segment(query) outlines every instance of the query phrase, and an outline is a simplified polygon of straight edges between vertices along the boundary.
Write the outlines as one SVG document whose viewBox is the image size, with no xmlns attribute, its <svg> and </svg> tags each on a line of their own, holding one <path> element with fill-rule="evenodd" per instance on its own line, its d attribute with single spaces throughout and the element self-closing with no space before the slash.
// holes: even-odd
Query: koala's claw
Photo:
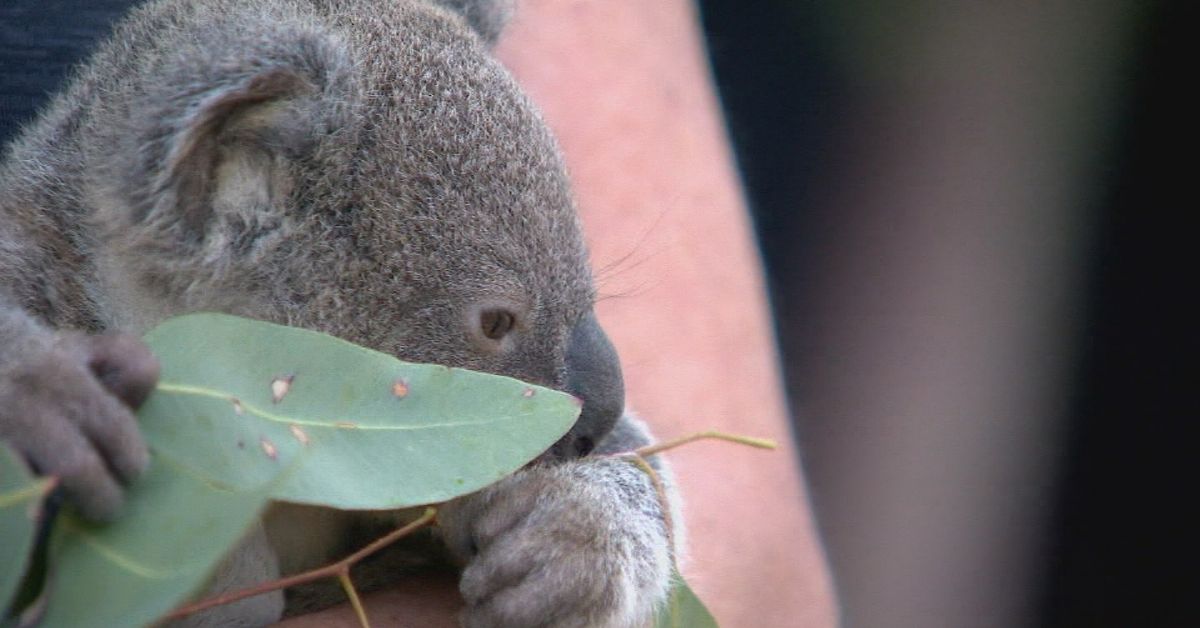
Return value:
<svg viewBox="0 0 1200 628">
<path fill-rule="evenodd" d="M 468 628 L 520 626 L 633 626 L 645 624 L 666 593 L 670 578 L 671 550 L 656 491 L 647 475 L 626 462 L 612 459 L 587 459 L 554 467 L 533 468 L 517 474 L 486 490 L 447 505 L 439 516 L 449 547 L 468 560 L 459 585 L 467 605 L 461 620 Z"/>
<path fill-rule="evenodd" d="M 131 409 L 139 408 L 156 386 L 159 374 L 159 363 L 142 341 L 132 335 L 121 333 L 111 333 L 95 336 L 76 337 L 77 342 L 82 339 L 88 359 L 88 366 L 106 389 Z"/>
<path fill-rule="evenodd" d="M 110 520 L 119 513 L 123 500 L 122 485 L 134 480 L 146 467 L 150 458 L 132 411 L 146 399 L 158 377 L 158 361 L 137 338 L 121 334 L 93 336 L 63 332 L 43 349 L 6 366 L 0 374 L 0 437 L 21 452 L 39 474 L 57 476 L 67 497 L 84 516 L 96 520 Z"/>
</svg>

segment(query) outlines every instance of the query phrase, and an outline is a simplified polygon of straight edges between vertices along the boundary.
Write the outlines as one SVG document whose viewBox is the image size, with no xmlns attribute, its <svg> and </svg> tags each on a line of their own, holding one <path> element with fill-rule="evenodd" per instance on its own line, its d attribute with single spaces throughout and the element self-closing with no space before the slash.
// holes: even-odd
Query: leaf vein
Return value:
<svg viewBox="0 0 1200 628">
<path fill-rule="evenodd" d="M 284 424 L 332 429 L 394 431 L 410 431 L 443 428 L 467 427 L 491 424 L 504 421 L 517 420 L 536 415 L 532 411 L 515 414 L 501 415 L 482 420 L 467 422 L 434 423 L 415 425 L 368 425 L 354 424 L 350 426 L 339 426 L 337 421 L 324 421 L 283 416 L 271 413 L 225 392 L 197 386 L 167 382 L 159 382 L 157 389 L 164 393 L 199 396 L 229 401 L 236 399 L 244 411 L 263 419 Z"/>
<path fill-rule="evenodd" d="M 92 548 L 105 559 L 119 567 L 141 578 L 153 580 L 166 580 L 181 575 L 184 571 L 167 571 L 144 565 L 131 558 L 126 556 L 106 545 L 69 517 L 65 517 L 63 522 L 87 545 Z"/>
<path fill-rule="evenodd" d="M 0 508 L 6 508 L 30 500 L 34 497 L 43 496 L 50 481 L 43 481 L 31 484 L 14 491 L 7 493 L 0 493 Z"/>
</svg>

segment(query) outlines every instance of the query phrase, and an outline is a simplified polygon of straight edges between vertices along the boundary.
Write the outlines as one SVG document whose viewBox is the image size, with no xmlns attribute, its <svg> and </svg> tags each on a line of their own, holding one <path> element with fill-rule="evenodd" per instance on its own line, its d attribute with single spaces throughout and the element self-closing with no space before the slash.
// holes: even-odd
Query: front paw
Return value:
<svg viewBox="0 0 1200 628">
<path fill-rule="evenodd" d="M 597 458 L 522 471 L 483 491 L 444 505 L 439 518 L 446 540 L 452 551 L 468 560 L 459 585 L 467 605 L 462 617 L 466 627 L 593 626 L 645 626 L 657 605 L 665 598 L 670 579 L 672 551 L 658 493 L 648 475 L 624 460 Z"/>
<path fill-rule="evenodd" d="M 115 517 L 123 501 L 122 487 L 143 471 L 148 462 L 148 452 L 140 435 L 132 410 L 141 404 L 157 382 L 158 362 L 144 345 L 132 336 L 116 334 L 89 336 L 72 332 L 62 332 L 28 342 L 29 350 L 0 366 L 0 439 L 15 447 L 40 474 L 57 476 L 69 500 L 88 518 L 106 520 Z"/>
</svg>

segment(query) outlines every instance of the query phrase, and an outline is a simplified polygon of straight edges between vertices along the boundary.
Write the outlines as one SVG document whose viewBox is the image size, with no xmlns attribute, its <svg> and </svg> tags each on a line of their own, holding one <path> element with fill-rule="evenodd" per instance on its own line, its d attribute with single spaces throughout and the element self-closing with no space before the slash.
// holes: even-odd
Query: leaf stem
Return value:
<svg viewBox="0 0 1200 628">
<path fill-rule="evenodd" d="M 775 449 L 778 445 L 772 440 L 732 434 L 715 430 L 707 430 L 666 441 L 645 446 L 633 451 L 640 456 L 647 457 L 699 440 L 707 439 L 722 440 L 764 449 Z"/>
<path fill-rule="evenodd" d="M 178 608 L 162 618 L 159 623 L 170 621 L 210 608 L 230 603 L 247 598 L 329 577 L 348 577 L 350 567 L 369 555 L 387 546 L 433 522 L 437 513 L 435 508 L 429 506 L 419 518 L 389 533 L 343 559 L 319 568 L 291 576 L 258 584 L 247 588 L 225 593 Z M 360 611 L 361 602 L 356 602 L 357 594 L 352 594 L 350 600 L 360 614 L 360 621 L 366 626 L 365 612 Z"/>
<path fill-rule="evenodd" d="M 350 578 L 348 565 L 343 570 L 339 571 L 338 578 L 343 588 L 347 595 L 362 628 L 371 628 L 370 624 L 360 598 L 354 585 Z"/>
<path fill-rule="evenodd" d="M 675 543 L 675 530 L 671 506 L 666 489 L 661 477 L 649 462 L 637 452 L 621 456 L 626 460 L 644 472 L 649 478 L 656 492 L 660 507 L 671 553 L 672 568 L 678 570 L 676 556 L 678 548 Z"/>
<path fill-rule="evenodd" d="M 247 588 L 225 593 L 178 608 L 162 618 L 159 623 L 170 621 L 214 607 L 238 601 L 247 598 L 329 577 L 337 577 L 345 590 L 363 628 L 371 628 L 359 596 L 349 576 L 350 567 L 368 556 L 431 523 L 436 519 L 437 510 L 429 506 L 422 516 L 406 525 L 387 534 L 339 561 L 303 573 L 258 584 Z M 673 548 L 673 531 L 665 491 L 660 478 L 644 458 L 699 440 L 721 440 L 766 449 L 775 449 L 777 445 L 771 440 L 731 434 L 715 430 L 708 430 L 643 447 L 622 455 L 649 475 L 662 502 L 668 533 Z"/>
</svg>

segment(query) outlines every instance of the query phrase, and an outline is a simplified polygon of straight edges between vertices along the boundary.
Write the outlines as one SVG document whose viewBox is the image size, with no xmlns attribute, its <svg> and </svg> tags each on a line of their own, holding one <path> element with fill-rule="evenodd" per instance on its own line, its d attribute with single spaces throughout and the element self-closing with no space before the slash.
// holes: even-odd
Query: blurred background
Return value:
<svg viewBox="0 0 1200 628">
<path fill-rule="evenodd" d="M 1184 385 L 1184 355 L 1195 355 L 1198 341 L 1182 298 L 1196 281 L 1185 262 L 1192 232 L 1185 228 L 1187 153 L 1170 150 L 1185 129 L 1188 75 L 1177 70 L 1189 28 L 1180 3 L 1064 0 L 1056 2 L 864 2 L 849 0 L 700 0 L 698 6 L 768 270 L 786 381 L 813 499 L 848 627 L 1199 626 L 1200 579 L 1183 542 L 1197 527 L 1184 508 L 1197 494 L 1187 479 L 1194 452 L 1181 427 L 1198 416 L 1196 397 Z M 6 141 L 131 0 L 0 0 L 0 142 Z"/>
<path fill-rule="evenodd" d="M 848 626 L 1199 626 L 1200 579 L 1183 542 L 1196 527 L 1185 513 L 1194 447 L 1184 445 L 1182 425 L 1198 416 L 1193 386 L 1184 387 L 1184 355 L 1195 355 L 1198 339 L 1181 305 L 1196 273 L 1186 270 L 1184 152 L 1168 150 L 1185 127 L 1183 84 L 1175 71 L 1189 27 L 1179 6 L 1153 2 L 908 2 L 703 0 L 699 3 L 713 66 L 768 268 L 788 390 L 811 492 Z"/>
</svg>

